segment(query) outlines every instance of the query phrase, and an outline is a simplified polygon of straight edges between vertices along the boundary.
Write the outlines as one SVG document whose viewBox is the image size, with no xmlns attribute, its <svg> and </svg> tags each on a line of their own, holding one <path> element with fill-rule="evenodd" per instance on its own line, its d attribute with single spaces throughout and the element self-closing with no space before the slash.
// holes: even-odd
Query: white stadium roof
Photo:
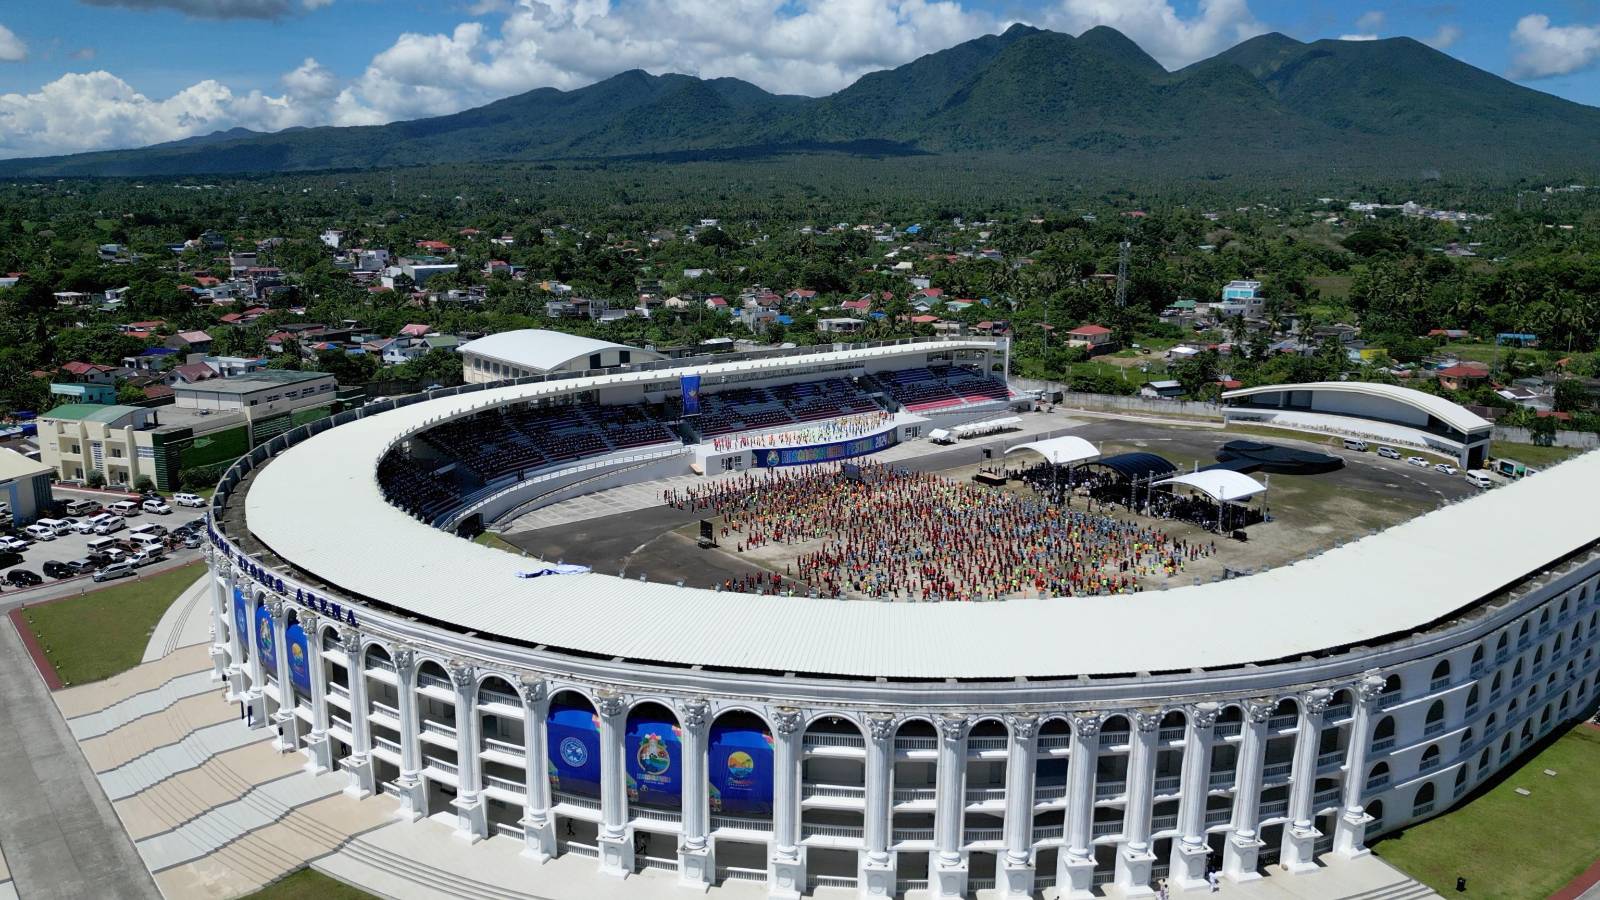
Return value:
<svg viewBox="0 0 1600 900">
<path fill-rule="evenodd" d="M 1100 452 L 1092 443 L 1081 437 L 1069 435 L 1017 445 L 1006 450 L 1004 455 L 1025 451 L 1030 451 L 1040 454 L 1052 465 L 1068 465 L 1095 459 L 1100 456 Z"/>
<path fill-rule="evenodd" d="M 1178 484 L 1196 489 L 1219 501 L 1240 501 L 1266 491 L 1266 486 L 1245 474 L 1227 469 L 1211 469 L 1177 476 L 1155 482 L 1154 486 Z"/>
<path fill-rule="evenodd" d="M 563 649 L 643 661 L 810 674 L 923 678 L 1002 678 L 1121 673 L 1235 665 L 1300 655 L 1414 629 L 1444 616 L 1600 538 L 1600 521 L 1582 500 L 1600 483 L 1600 452 L 1590 453 L 1513 484 L 1428 514 L 1326 553 L 1250 577 L 1133 595 L 928 604 L 828 600 L 711 592 L 591 573 L 520 579 L 545 563 L 483 546 L 428 527 L 383 500 L 375 476 L 376 460 L 400 437 L 430 423 L 496 403 L 641 378 L 673 377 L 678 369 L 489 389 L 421 402 L 330 429 L 286 450 L 258 471 L 244 499 L 248 528 L 270 550 L 335 587 L 467 631 Z M 868 348 L 821 355 L 828 360 L 876 358 L 926 347 Z M 760 359 L 681 370 L 711 373 L 784 364 Z"/>
<path fill-rule="evenodd" d="M 493 334 L 461 345 L 458 349 L 463 354 L 469 353 L 544 372 L 555 370 L 574 360 L 607 350 L 625 350 L 635 354 L 634 362 L 662 359 L 662 355 L 657 352 L 597 339 L 550 330 L 522 329 Z"/>
<path fill-rule="evenodd" d="M 1291 391 L 1322 391 L 1354 394 L 1382 399 L 1407 405 L 1422 411 L 1451 427 L 1466 433 L 1492 428 L 1493 423 L 1478 416 L 1460 405 L 1441 397 L 1409 388 L 1378 383 L 1352 381 L 1270 385 L 1228 391 L 1221 394 L 1224 400 L 1266 393 L 1279 393 Z"/>
</svg>

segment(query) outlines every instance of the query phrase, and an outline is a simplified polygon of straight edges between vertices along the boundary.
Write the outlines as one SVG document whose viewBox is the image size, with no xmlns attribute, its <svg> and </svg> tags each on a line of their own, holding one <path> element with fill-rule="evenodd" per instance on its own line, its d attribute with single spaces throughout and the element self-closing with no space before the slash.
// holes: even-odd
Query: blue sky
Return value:
<svg viewBox="0 0 1600 900">
<path fill-rule="evenodd" d="M 1470 0 L 1392 3 L 1315 0 L 423 0 L 31 0 L 0 5 L 0 158 L 144 144 L 237 126 L 268 130 L 297 125 L 373 123 L 449 112 L 540 86 L 577 87 L 629 67 L 746 78 L 770 90 L 817 95 L 835 90 L 870 70 L 894 65 L 1019 20 L 1076 34 L 1097 23 L 1117 26 L 1171 68 L 1211 55 L 1255 33 L 1278 30 L 1298 39 L 1412 36 L 1481 68 L 1568 99 L 1600 107 L 1600 0 Z"/>
</svg>

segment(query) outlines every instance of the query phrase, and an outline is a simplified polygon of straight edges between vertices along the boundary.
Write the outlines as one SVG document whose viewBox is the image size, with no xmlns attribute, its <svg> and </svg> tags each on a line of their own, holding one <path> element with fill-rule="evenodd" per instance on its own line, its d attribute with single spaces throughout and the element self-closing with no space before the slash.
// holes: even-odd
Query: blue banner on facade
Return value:
<svg viewBox="0 0 1600 900">
<path fill-rule="evenodd" d="M 773 739 L 771 733 L 751 729 L 714 727 L 710 734 L 708 769 L 710 788 L 710 812 L 751 818 L 771 815 L 773 798 Z"/>
<path fill-rule="evenodd" d="M 256 612 L 257 648 L 261 656 L 261 663 L 266 672 L 277 674 L 276 660 L 275 638 L 271 616 L 264 605 L 258 607 Z"/>
<path fill-rule="evenodd" d="M 587 707 L 552 704 L 547 725 L 547 749 L 551 790 L 595 798 L 600 796 L 600 760 L 599 725 L 597 716 Z"/>
<path fill-rule="evenodd" d="M 897 443 L 897 429 L 867 436 L 828 444 L 786 448 L 759 449 L 754 452 L 755 464 L 760 467 L 775 467 L 813 464 L 850 458 L 880 451 Z"/>
<path fill-rule="evenodd" d="M 700 397 L 701 375 L 685 375 L 680 378 L 681 401 L 684 415 L 700 415 Z"/>
<path fill-rule="evenodd" d="M 625 746 L 627 782 L 629 802 L 657 808 L 678 809 L 681 804 L 682 745 L 681 733 L 675 723 L 648 716 L 642 716 L 629 722 Z"/>
<path fill-rule="evenodd" d="M 286 630 L 291 681 L 296 688 L 308 694 L 311 692 L 310 675 L 310 663 L 307 642 L 307 636 L 300 623 L 294 622 Z"/>
<path fill-rule="evenodd" d="M 245 662 L 252 651 L 248 638 L 249 633 L 247 604 L 244 592 L 236 587 L 233 591 L 233 625 L 243 657 L 239 662 Z"/>
</svg>

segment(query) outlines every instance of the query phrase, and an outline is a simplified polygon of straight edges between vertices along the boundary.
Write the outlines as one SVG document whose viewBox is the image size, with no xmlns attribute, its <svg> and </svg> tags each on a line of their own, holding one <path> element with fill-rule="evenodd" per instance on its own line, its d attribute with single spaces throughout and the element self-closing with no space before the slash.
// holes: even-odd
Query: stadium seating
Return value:
<svg viewBox="0 0 1600 900">
<path fill-rule="evenodd" d="M 968 405 L 1007 401 L 1010 393 L 1004 384 L 972 370 L 959 367 L 928 367 L 877 373 L 875 377 L 893 399 L 908 411 L 921 411 Z"/>
<path fill-rule="evenodd" d="M 701 414 L 693 423 L 701 435 L 708 438 L 740 431 L 763 430 L 872 411 L 878 408 L 870 396 L 848 378 L 835 378 L 794 384 L 755 388 L 737 388 L 701 396 Z"/>
</svg>

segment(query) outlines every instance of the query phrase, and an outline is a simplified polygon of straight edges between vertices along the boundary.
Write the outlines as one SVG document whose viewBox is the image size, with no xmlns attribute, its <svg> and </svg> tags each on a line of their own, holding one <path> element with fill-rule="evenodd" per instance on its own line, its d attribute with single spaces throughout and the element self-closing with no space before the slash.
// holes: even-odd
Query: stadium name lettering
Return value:
<svg viewBox="0 0 1600 900">
<path fill-rule="evenodd" d="M 354 626 L 358 624 L 353 609 L 319 596 L 311 594 L 300 589 L 296 589 L 295 598 L 297 602 L 332 619 Z"/>
<path fill-rule="evenodd" d="M 245 574 L 281 595 L 287 595 L 286 585 L 281 578 L 220 541 L 213 531 L 213 539 L 219 549 L 235 563 Z M 353 609 L 308 592 L 301 588 L 294 588 L 294 598 L 297 603 L 334 620 L 353 626 L 359 625 Z"/>
</svg>

